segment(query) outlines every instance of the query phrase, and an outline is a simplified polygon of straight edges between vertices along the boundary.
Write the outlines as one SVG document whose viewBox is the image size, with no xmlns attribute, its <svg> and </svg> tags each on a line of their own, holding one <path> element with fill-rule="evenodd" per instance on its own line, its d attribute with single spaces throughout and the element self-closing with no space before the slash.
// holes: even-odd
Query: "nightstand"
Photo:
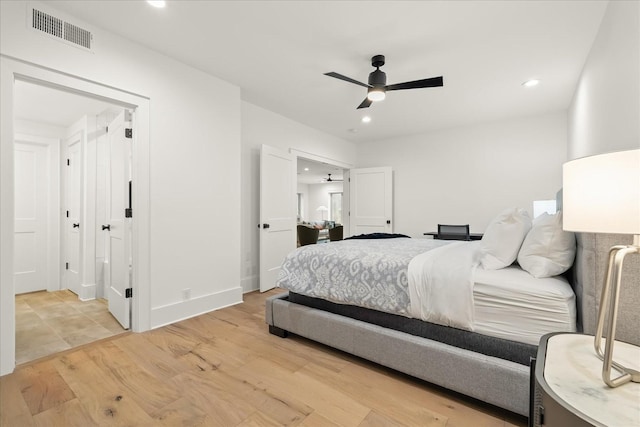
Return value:
<svg viewBox="0 0 640 427">
<path fill-rule="evenodd" d="M 531 414 L 530 426 L 557 427 L 600 426 L 636 427 L 640 425 L 640 383 L 628 383 L 616 388 L 610 388 L 601 380 L 602 362 L 596 355 L 593 344 L 594 337 L 589 335 L 566 333 L 546 334 L 541 340 L 535 365 L 534 379 L 532 379 Z M 637 367 L 640 363 L 640 347 L 616 341 L 614 359 L 626 366 Z"/>
</svg>

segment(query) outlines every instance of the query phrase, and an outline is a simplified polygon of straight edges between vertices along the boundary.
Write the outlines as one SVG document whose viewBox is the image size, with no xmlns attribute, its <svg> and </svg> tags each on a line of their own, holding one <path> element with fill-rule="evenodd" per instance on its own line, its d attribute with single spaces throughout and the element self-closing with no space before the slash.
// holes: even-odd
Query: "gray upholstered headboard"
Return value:
<svg viewBox="0 0 640 427">
<path fill-rule="evenodd" d="M 600 297 L 607 266 L 609 249 L 615 245 L 631 244 L 633 236 L 604 234 L 577 233 L 577 252 L 573 272 L 573 282 L 574 290 L 577 296 L 578 322 L 584 333 L 595 334 Z M 618 340 L 640 345 L 640 256 L 626 256 L 622 277 L 616 333 L 616 340 Z"/>
</svg>

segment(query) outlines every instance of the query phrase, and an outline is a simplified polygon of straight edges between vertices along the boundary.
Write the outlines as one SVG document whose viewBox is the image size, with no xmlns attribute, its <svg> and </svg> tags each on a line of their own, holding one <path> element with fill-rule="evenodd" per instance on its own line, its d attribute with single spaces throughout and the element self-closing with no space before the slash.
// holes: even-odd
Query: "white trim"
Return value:
<svg viewBox="0 0 640 427">
<path fill-rule="evenodd" d="M 13 275 L 14 188 L 13 147 L 13 126 L 14 83 L 15 79 L 25 80 L 105 100 L 111 103 L 135 110 L 134 119 L 133 160 L 136 166 L 133 179 L 134 206 L 133 229 L 134 290 L 133 299 L 134 315 L 132 325 L 133 331 L 139 332 L 150 329 L 150 247 L 149 126 L 150 120 L 149 111 L 150 105 L 148 97 L 143 97 L 89 80 L 0 54 L 0 138 L 0 265 L 0 339 L 0 375 L 11 373 L 15 367 L 15 305 Z"/>
<path fill-rule="evenodd" d="M 242 291 L 243 294 L 250 292 L 252 292 L 260 289 L 259 284 L 259 276 L 257 275 L 251 275 L 253 276 L 246 277 L 241 279 L 241 283 Z"/>
<path fill-rule="evenodd" d="M 294 149 L 290 149 L 289 152 L 297 157 L 301 157 L 306 159 L 329 164 L 333 166 L 340 167 L 344 169 L 350 169 L 354 167 L 354 165 L 338 160 L 307 152 L 299 150 Z"/>
<path fill-rule="evenodd" d="M 78 296 L 79 300 L 82 301 L 87 301 L 96 299 L 96 283 L 90 284 L 81 283 L 80 286 L 80 292 Z"/>
<path fill-rule="evenodd" d="M 156 328 L 175 323 L 183 320 L 201 315 L 212 311 L 239 304 L 243 302 L 241 286 L 222 291 L 194 298 L 184 301 L 154 308 L 151 311 L 151 322 L 152 328 Z"/>
</svg>

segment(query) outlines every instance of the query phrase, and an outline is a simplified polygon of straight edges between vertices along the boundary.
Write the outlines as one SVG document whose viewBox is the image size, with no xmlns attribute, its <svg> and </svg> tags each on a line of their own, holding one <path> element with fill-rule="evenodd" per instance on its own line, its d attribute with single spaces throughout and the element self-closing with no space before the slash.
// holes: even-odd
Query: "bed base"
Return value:
<svg viewBox="0 0 640 427">
<path fill-rule="evenodd" d="M 269 333 L 270 333 L 277 336 L 281 338 L 287 338 L 288 336 L 288 331 L 272 325 L 269 325 Z"/>
<path fill-rule="evenodd" d="M 525 416 L 529 416 L 529 367 L 494 357 L 484 355 L 445 344 L 331 313 L 290 302 L 286 292 L 267 299 L 265 317 L 271 333 L 284 338 L 290 332 L 349 353 L 443 387 Z"/>
</svg>

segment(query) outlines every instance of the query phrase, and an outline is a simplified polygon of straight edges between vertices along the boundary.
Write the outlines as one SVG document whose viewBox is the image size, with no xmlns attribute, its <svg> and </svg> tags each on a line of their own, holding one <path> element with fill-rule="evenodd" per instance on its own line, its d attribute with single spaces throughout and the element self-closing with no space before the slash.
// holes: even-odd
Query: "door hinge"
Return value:
<svg viewBox="0 0 640 427">
<path fill-rule="evenodd" d="M 109 127 L 107 125 L 106 127 L 106 133 L 110 132 L 109 131 Z"/>
<path fill-rule="evenodd" d="M 129 180 L 128 187 L 128 208 L 125 208 L 125 217 L 128 218 L 132 218 L 132 182 L 133 181 Z"/>
<path fill-rule="evenodd" d="M 125 291 L 125 298 L 132 298 L 132 288 L 126 288 Z"/>
<path fill-rule="evenodd" d="M 68 270 L 69 270 L 69 264 L 67 261 L 65 264 L 65 269 Z"/>
<path fill-rule="evenodd" d="M 132 138 L 132 128 L 125 128 L 125 137 L 128 138 Z"/>
<path fill-rule="evenodd" d="M 69 210 L 67 210 L 66 212 L 66 216 L 68 219 L 69 215 Z"/>
<path fill-rule="evenodd" d="M 67 166 L 70 166 L 70 159 L 67 159 Z"/>
</svg>

